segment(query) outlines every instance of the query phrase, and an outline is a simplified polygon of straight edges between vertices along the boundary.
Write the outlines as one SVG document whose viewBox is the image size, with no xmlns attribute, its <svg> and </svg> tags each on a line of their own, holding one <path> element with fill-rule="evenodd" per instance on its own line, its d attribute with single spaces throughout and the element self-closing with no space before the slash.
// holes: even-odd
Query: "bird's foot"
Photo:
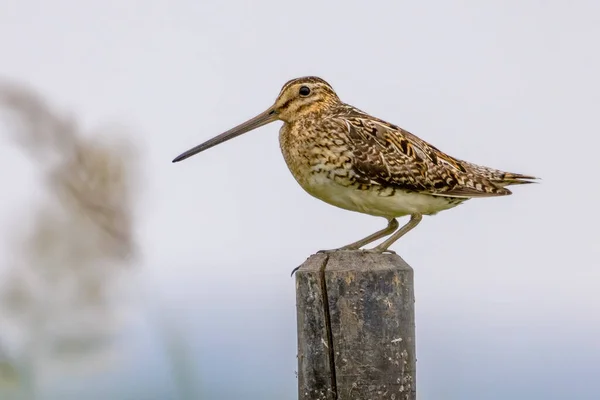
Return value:
<svg viewBox="0 0 600 400">
<path fill-rule="evenodd" d="M 317 251 L 317 254 L 329 254 L 339 252 L 355 251 L 360 249 L 354 248 L 341 247 L 341 248 L 325 250 L 321 250 Z"/>
<path fill-rule="evenodd" d="M 361 250 L 366 253 L 377 254 L 392 254 L 396 255 L 397 254 L 394 250 L 386 249 L 379 249 L 376 247 L 371 249 L 367 249 Z"/>
<path fill-rule="evenodd" d="M 342 248 L 326 250 L 320 250 L 316 252 L 319 254 L 329 254 L 339 252 L 360 251 L 360 252 L 376 254 L 386 254 L 384 253 L 392 254 L 396 254 L 396 252 L 392 250 L 388 249 L 380 249 L 376 247 L 374 248 L 369 249 L 365 249 L 342 247 Z"/>
<path fill-rule="evenodd" d="M 321 250 L 317 251 L 316 254 L 330 254 L 338 252 L 351 251 L 355 251 L 360 249 L 358 249 L 353 247 L 349 247 L 345 246 L 340 248 L 335 249 Z M 297 266 L 299 267 L 294 268 L 291 273 L 292 277 L 296 271 L 297 273 L 298 269 L 302 266 Z"/>
<path fill-rule="evenodd" d="M 389 249 L 381 249 L 377 247 L 369 249 L 363 249 L 352 247 L 345 246 L 345 247 L 338 248 L 336 249 L 320 250 L 315 253 L 320 254 L 330 254 L 338 252 L 344 252 L 359 251 L 364 253 L 375 254 L 394 254 L 394 255 L 398 254 L 394 251 Z M 291 275 L 292 276 L 302 266 L 298 266 L 292 270 Z"/>
<path fill-rule="evenodd" d="M 301 266 L 299 266 L 295 268 L 291 271 L 290 277 L 291 276 L 292 278 L 295 273 L 296 272 L 301 268 Z"/>
</svg>

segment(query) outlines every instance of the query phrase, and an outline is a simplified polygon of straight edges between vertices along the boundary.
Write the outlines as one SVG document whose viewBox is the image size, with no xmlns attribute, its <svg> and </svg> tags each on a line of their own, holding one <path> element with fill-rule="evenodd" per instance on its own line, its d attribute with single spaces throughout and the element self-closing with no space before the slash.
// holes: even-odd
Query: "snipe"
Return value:
<svg viewBox="0 0 600 400">
<path fill-rule="evenodd" d="M 452 208 L 472 198 L 503 196 L 512 194 L 505 186 L 530 183 L 537 177 L 506 172 L 474 164 L 451 157 L 402 128 L 379 119 L 342 102 L 329 84 L 318 77 L 303 77 L 286 82 L 272 107 L 257 116 L 179 155 L 173 162 L 177 162 L 261 126 L 277 120 L 283 121 L 279 136 L 281 149 L 288 167 L 299 184 L 311 195 L 332 205 L 349 210 L 386 218 L 388 222 L 387 227 L 362 239 L 336 250 L 351 250 L 358 249 L 378 239 L 389 236 L 387 240 L 369 251 L 384 252 L 397 240 L 417 225 L 424 215 L 433 215 L 440 211 Z M 410 215 L 410 221 L 400 228 L 396 218 Z"/>
</svg>

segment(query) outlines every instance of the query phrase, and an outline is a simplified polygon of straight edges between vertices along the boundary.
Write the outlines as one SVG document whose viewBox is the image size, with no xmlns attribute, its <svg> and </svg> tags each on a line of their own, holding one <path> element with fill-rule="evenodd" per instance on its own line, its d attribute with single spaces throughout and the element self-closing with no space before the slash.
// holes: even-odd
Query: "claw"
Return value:
<svg viewBox="0 0 600 400">
<path fill-rule="evenodd" d="M 291 271 L 290 277 L 292 277 L 296 271 L 300 269 L 301 266 L 299 266 L 295 268 Z"/>
<path fill-rule="evenodd" d="M 355 251 L 359 249 L 349 248 L 336 248 L 338 249 L 320 250 L 316 252 L 319 254 L 329 254 L 337 252 L 342 252 Z"/>
<path fill-rule="evenodd" d="M 371 249 L 367 249 L 361 250 L 367 253 L 378 254 L 384 254 L 389 253 L 387 254 L 392 254 L 396 255 L 397 254 L 395 251 L 388 249 L 379 249 L 376 247 Z"/>
</svg>

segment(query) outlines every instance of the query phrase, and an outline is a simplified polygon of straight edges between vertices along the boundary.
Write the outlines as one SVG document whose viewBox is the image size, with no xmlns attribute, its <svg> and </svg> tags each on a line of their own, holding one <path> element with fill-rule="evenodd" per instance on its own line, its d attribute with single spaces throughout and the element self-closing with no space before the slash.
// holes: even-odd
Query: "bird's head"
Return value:
<svg viewBox="0 0 600 400">
<path fill-rule="evenodd" d="M 181 161 L 203 151 L 274 121 L 279 120 L 289 123 L 296 121 L 310 114 L 322 112 L 338 104 L 340 100 L 330 85 L 322 79 L 317 77 L 303 77 L 288 81 L 282 88 L 273 105 L 263 112 L 253 118 L 177 156 L 172 162 Z"/>
</svg>

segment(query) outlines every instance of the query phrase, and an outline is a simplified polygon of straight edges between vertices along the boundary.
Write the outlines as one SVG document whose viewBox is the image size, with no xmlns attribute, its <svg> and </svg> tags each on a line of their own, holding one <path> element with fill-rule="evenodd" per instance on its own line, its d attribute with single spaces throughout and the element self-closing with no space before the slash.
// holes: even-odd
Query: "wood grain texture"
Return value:
<svg viewBox="0 0 600 400">
<path fill-rule="evenodd" d="M 413 269 L 398 256 L 390 254 L 374 254 L 356 251 L 312 255 L 296 272 L 297 295 L 299 400 L 323 399 L 327 400 L 372 399 L 415 400 L 415 337 Z"/>
</svg>

